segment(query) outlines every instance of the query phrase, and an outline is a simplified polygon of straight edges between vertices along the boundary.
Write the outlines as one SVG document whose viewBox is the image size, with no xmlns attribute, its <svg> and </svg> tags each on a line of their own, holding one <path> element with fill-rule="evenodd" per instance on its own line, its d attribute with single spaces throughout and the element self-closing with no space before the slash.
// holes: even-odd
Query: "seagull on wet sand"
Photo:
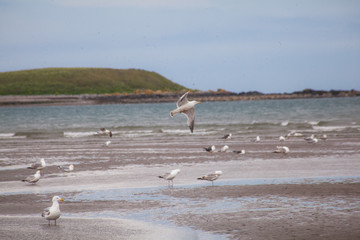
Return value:
<svg viewBox="0 0 360 240">
<path fill-rule="evenodd" d="M 208 152 L 213 153 L 215 150 L 216 149 L 214 145 L 206 147 L 203 149 L 206 150 Z"/>
<path fill-rule="evenodd" d="M 52 199 L 52 206 L 45 209 L 44 210 L 42 214 L 42 217 L 46 217 L 44 218 L 49 221 L 49 227 L 50 225 L 50 221 L 53 220 L 55 221 L 55 225 L 56 225 L 56 221 L 61 215 L 60 209 L 59 206 L 59 201 L 64 201 L 64 199 L 63 199 L 58 196 L 54 196 Z"/>
<path fill-rule="evenodd" d="M 194 107 L 196 104 L 200 104 L 202 102 L 196 101 L 188 101 L 187 97 L 189 92 L 187 92 L 182 96 L 181 96 L 179 100 L 177 102 L 177 108 L 169 113 L 172 118 L 175 114 L 179 113 L 183 113 L 187 118 L 187 122 L 189 128 L 192 133 L 194 128 L 195 114 Z"/>
<path fill-rule="evenodd" d="M 30 167 L 29 165 L 28 169 L 34 169 L 41 170 L 45 168 L 46 166 L 46 164 L 44 158 L 41 158 L 40 161 L 40 163 L 33 163 Z"/>
<path fill-rule="evenodd" d="M 289 148 L 286 146 L 277 146 L 277 149 L 273 151 L 275 152 L 273 153 L 284 153 L 282 154 L 289 153 L 290 152 Z"/>
<path fill-rule="evenodd" d="M 214 186 L 213 181 L 217 180 L 220 176 L 222 173 L 222 171 L 215 171 L 214 173 L 208 174 L 198 178 L 196 179 L 201 180 L 205 180 L 210 181 L 212 182 L 212 186 Z"/>
<path fill-rule="evenodd" d="M 255 143 L 259 143 L 260 141 L 260 136 L 255 136 L 257 137 L 253 140 Z"/>
<path fill-rule="evenodd" d="M 229 148 L 230 147 L 226 145 L 222 147 L 219 152 L 226 152 Z"/>
<path fill-rule="evenodd" d="M 176 170 L 172 170 L 170 173 L 166 173 L 160 176 L 157 177 L 162 178 L 168 181 L 168 186 L 173 186 L 173 180 L 180 171 L 180 169 L 174 169 Z"/>
<path fill-rule="evenodd" d="M 231 133 L 225 135 L 221 138 L 224 139 L 231 139 L 232 135 Z"/>
<path fill-rule="evenodd" d="M 70 172 L 74 170 L 74 166 L 75 165 L 71 164 L 68 166 L 58 166 L 57 165 L 58 169 L 65 171 L 63 172 Z"/>
<path fill-rule="evenodd" d="M 37 170 L 35 174 L 34 175 L 30 175 L 24 179 L 20 181 L 31 183 L 34 184 L 39 181 L 41 177 L 40 170 Z"/>
<path fill-rule="evenodd" d="M 243 149 L 241 150 L 235 150 L 232 152 L 239 154 L 245 154 L 245 150 Z"/>
</svg>

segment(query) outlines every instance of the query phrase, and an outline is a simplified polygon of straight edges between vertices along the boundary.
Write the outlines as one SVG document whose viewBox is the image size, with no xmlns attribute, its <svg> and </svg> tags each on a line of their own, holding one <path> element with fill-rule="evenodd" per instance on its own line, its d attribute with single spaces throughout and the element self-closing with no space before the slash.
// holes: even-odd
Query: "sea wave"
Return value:
<svg viewBox="0 0 360 240">
<path fill-rule="evenodd" d="M 88 131 L 84 132 L 65 132 L 62 134 L 66 137 L 74 138 L 85 137 L 93 136 L 98 135 L 98 132 L 92 131 Z"/>
<path fill-rule="evenodd" d="M 348 126 L 313 126 L 313 129 L 320 132 L 336 132 L 343 131 L 347 129 L 356 129 L 360 130 L 360 125 L 352 125 Z"/>
</svg>

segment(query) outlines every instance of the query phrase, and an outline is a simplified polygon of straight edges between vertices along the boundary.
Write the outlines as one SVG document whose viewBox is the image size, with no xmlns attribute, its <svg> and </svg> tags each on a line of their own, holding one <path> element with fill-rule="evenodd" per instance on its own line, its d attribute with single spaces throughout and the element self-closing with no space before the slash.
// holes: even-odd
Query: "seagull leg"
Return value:
<svg viewBox="0 0 360 240">
<path fill-rule="evenodd" d="M 55 221 L 55 227 L 56 225 L 56 219 Z"/>
</svg>

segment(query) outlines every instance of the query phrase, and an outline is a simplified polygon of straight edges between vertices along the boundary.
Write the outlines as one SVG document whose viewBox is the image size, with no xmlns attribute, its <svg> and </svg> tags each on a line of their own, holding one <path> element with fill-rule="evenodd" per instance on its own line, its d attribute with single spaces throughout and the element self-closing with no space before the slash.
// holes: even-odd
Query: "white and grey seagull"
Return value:
<svg viewBox="0 0 360 240">
<path fill-rule="evenodd" d="M 210 181 L 212 182 L 212 186 L 214 185 L 213 182 L 214 181 L 218 179 L 222 173 L 222 171 L 215 171 L 214 173 L 208 174 L 198 178 L 196 179 L 201 180 L 205 180 Z"/>
<path fill-rule="evenodd" d="M 39 181 L 41 177 L 40 170 L 37 170 L 35 174 L 34 175 L 30 175 L 24 179 L 20 181 L 31 183 L 34 184 Z"/>
<path fill-rule="evenodd" d="M 59 206 L 59 201 L 64 201 L 64 199 L 63 199 L 58 196 L 54 196 L 52 199 L 52 206 L 45 209 L 44 210 L 42 214 L 42 217 L 46 217 L 44 218 L 49 221 L 49 225 L 50 225 L 50 221 L 53 220 L 55 221 L 55 225 L 56 225 L 56 221 L 61 215 L 60 209 Z"/>
<path fill-rule="evenodd" d="M 46 164 L 44 158 L 41 158 L 40 163 L 33 163 L 30 167 L 29 165 L 28 169 L 34 169 L 41 170 L 46 167 Z"/>
<path fill-rule="evenodd" d="M 58 166 L 57 165 L 58 169 L 65 171 L 63 172 L 70 172 L 74 170 L 74 166 L 75 165 L 71 164 L 68 166 Z"/>
<path fill-rule="evenodd" d="M 194 107 L 196 104 L 200 104 L 202 102 L 196 101 L 188 101 L 187 97 L 189 92 L 186 92 L 185 94 L 181 96 L 179 100 L 177 102 L 177 108 L 169 113 L 172 118 L 175 114 L 179 113 L 183 113 L 187 118 L 187 122 L 189 128 L 192 133 L 194 128 L 195 114 Z"/>
<path fill-rule="evenodd" d="M 180 171 L 180 169 L 174 169 L 176 170 L 172 170 L 170 173 L 166 173 L 160 176 L 157 177 L 162 178 L 168 181 L 168 185 L 171 186 L 173 186 L 173 180 Z"/>
</svg>

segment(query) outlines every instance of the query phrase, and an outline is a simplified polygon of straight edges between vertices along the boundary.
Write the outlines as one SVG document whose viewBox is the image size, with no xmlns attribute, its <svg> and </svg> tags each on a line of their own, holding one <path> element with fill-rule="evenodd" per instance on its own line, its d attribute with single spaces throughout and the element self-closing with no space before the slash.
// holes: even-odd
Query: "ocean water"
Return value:
<svg viewBox="0 0 360 240">
<path fill-rule="evenodd" d="M 52 137 L 85 137 L 97 134 L 99 128 L 104 127 L 112 130 L 114 135 L 121 135 L 131 137 L 142 137 L 158 135 L 188 135 L 190 132 L 186 124 L 186 118 L 182 113 L 170 118 L 169 112 L 175 108 L 176 103 L 149 103 L 145 104 L 126 104 L 71 106 L 32 106 L 0 107 L 0 138 L 43 138 Z M 313 132 L 337 132 L 346 131 L 359 132 L 360 126 L 360 97 L 348 98 L 301 99 L 281 100 L 232 101 L 228 102 L 204 102 L 196 106 L 195 113 L 196 117 L 194 135 L 214 135 L 233 131 L 244 134 L 252 134 L 280 132 L 285 134 L 289 131 Z"/>
</svg>

